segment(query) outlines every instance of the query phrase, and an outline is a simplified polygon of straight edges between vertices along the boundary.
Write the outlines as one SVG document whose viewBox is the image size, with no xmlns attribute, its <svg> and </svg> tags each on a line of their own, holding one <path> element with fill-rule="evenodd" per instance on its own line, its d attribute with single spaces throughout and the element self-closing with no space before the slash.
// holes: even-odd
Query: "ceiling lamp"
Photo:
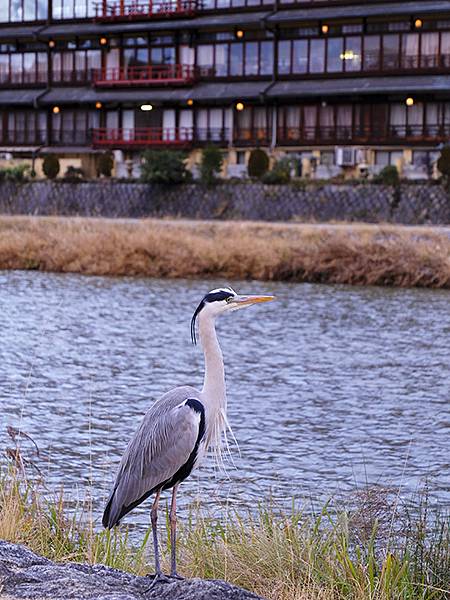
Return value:
<svg viewBox="0 0 450 600">
<path fill-rule="evenodd" d="M 327 24 L 323 24 L 325 25 L 322 25 L 321 30 L 323 34 L 327 34 L 329 30 L 329 26 Z"/>
<path fill-rule="evenodd" d="M 102 107 L 102 103 L 99 101 L 98 100 L 95 104 L 95 108 L 97 109 L 101 109 Z"/>
<path fill-rule="evenodd" d="M 192 98 L 189 98 L 187 101 L 187 105 L 190 106 L 191 106 L 195 103 L 194 102 Z"/>
<path fill-rule="evenodd" d="M 414 104 L 414 99 L 412 97 L 408 97 L 406 100 L 406 105 L 409 106 L 413 106 Z"/>
<path fill-rule="evenodd" d="M 414 23 L 415 28 L 421 28 L 423 24 L 423 21 L 419 18 L 417 18 Z"/>
<path fill-rule="evenodd" d="M 108 42 L 107 38 L 105 37 L 101 37 L 99 41 L 100 45 L 106 45 Z"/>
<path fill-rule="evenodd" d="M 236 38 L 241 39 L 244 37 L 244 31 L 240 29 L 236 30 L 235 34 Z"/>
<path fill-rule="evenodd" d="M 59 114 L 60 112 L 60 107 L 58 106 L 53 106 L 52 111 L 55 114 Z"/>
<path fill-rule="evenodd" d="M 237 102 L 235 106 L 237 111 L 240 111 L 244 110 L 244 103 L 240 101 L 238 102 Z"/>
<path fill-rule="evenodd" d="M 150 104 L 144 104 L 140 106 L 140 109 L 143 111 L 149 111 L 153 110 L 153 106 Z"/>
</svg>

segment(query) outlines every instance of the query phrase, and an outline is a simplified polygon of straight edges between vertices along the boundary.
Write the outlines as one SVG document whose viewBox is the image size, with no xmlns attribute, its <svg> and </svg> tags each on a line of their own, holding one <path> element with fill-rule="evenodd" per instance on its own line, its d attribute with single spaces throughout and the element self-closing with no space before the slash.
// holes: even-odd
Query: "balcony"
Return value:
<svg viewBox="0 0 450 600">
<path fill-rule="evenodd" d="M 150 127 L 148 128 L 136 128 L 132 129 L 124 128 L 113 129 L 103 128 L 97 128 L 92 130 L 92 143 L 94 147 L 103 148 L 134 148 L 157 147 L 189 147 L 192 143 L 193 133 L 192 128 L 185 127 L 174 128 Z"/>
<path fill-rule="evenodd" d="M 47 81 L 47 72 L 41 71 L 31 71 L 6 69 L 0 68 L 0 87 L 41 87 L 46 85 Z"/>
<path fill-rule="evenodd" d="M 277 146 L 292 145 L 296 146 L 305 145 L 324 145 L 345 144 L 360 145 L 371 144 L 396 144 L 400 145 L 408 143 L 434 144 L 448 141 L 450 134 L 450 125 L 436 124 L 419 124 L 415 125 L 388 125 L 384 127 L 379 127 L 341 126 L 327 126 L 292 128 L 278 128 L 277 135 Z"/>
<path fill-rule="evenodd" d="M 95 19 L 99 21 L 111 21 L 148 19 L 149 17 L 158 18 L 164 18 L 178 16 L 193 16 L 197 8 L 197 4 L 196 0 L 118 0 L 113 1 L 103 0 L 95 5 Z"/>
<path fill-rule="evenodd" d="M 149 86 L 152 85 L 158 86 L 167 85 L 189 85 L 193 83 L 195 79 L 195 67 L 187 65 L 157 65 L 153 66 L 145 66 L 121 68 L 113 68 L 93 69 L 93 84 L 97 87 Z"/>
</svg>

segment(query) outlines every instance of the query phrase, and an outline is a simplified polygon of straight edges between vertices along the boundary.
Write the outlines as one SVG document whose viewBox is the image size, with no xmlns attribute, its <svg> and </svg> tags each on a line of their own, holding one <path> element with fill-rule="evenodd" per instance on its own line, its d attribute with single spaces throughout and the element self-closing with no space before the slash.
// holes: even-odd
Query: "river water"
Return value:
<svg viewBox="0 0 450 600">
<path fill-rule="evenodd" d="M 226 474 L 219 472 L 210 461 L 181 486 L 180 501 L 182 511 L 195 500 L 210 509 L 224 505 L 247 506 L 270 497 L 282 504 L 319 505 L 331 496 L 342 496 L 367 484 L 392 486 L 408 497 L 427 483 L 433 503 L 450 506 L 450 390 L 448 341 L 450 332 L 449 292 L 442 291 L 249 282 L 235 282 L 232 287 L 243 293 L 276 293 L 278 301 L 221 317 L 218 328 L 226 365 L 230 421 L 241 450 L 231 447 L 234 466 L 229 462 Z M 62 487 L 74 499 L 90 494 L 99 515 L 123 449 L 150 403 L 166 390 L 180 384 L 202 385 L 203 359 L 200 348 L 190 345 L 189 326 L 191 315 L 205 291 L 227 282 L 88 277 L 30 272 L 4 272 L 0 274 L 0 328 L 1 334 L 0 389 L 0 450 L 13 445 L 5 433 L 7 424 L 29 433 L 41 450 L 38 458 L 29 439 L 22 442 L 23 452 L 39 466 L 51 491 Z M 133 519 L 148 521 L 148 514 L 141 509 Z"/>
</svg>

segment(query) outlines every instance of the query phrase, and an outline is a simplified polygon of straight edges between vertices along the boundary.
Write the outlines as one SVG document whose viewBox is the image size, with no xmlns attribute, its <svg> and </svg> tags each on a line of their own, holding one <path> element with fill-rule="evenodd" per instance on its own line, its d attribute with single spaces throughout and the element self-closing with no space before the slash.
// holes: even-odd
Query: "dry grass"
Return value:
<svg viewBox="0 0 450 600">
<path fill-rule="evenodd" d="M 59 272 L 73 272 L 94 275 L 137 275 L 141 276 L 203 278 L 211 276 L 229 279 L 253 279 L 304 282 L 344 283 L 358 285 L 378 285 L 450 288 L 450 235 L 448 231 L 405 226 L 273 224 L 246 222 L 201 222 L 144 220 L 140 221 L 82 218 L 31 217 L 0 217 L 0 269 L 30 269 Z"/>
<path fill-rule="evenodd" d="M 375 496 L 375 512 L 365 500 L 363 521 L 372 520 L 371 535 L 364 542 L 351 513 L 343 511 L 338 515 L 330 513 L 327 506 L 318 516 L 304 515 L 294 510 L 286 515 L 274 510 L 270 505 L 261 505 L 254 514 L 229 513 L 227 520 L 218 521 L 194 512 L 188 521 L 180 519 L 178 552 L 180 572 L 188 577 L 221 578 L 255 592 L 270 600 L 445 600 L 448 596 L 450 585 L 450 534 L 448 517 L 431 515 L 426 506 L 402 522 L 402 532 L 378 536 L 379 502 Z M 79 507 L 75 514 L 67 509 L 62 494 L 51 502 L 42 498 L 42 484 L 32 483 L 13 469 L 0 470 L 0 539 L 25 544 L 36 552 L 57 561 L 74 561 L 105 564 L 139 574 L 153 572 L 150 530 L 138 547 L 129 541 L 126 525 L 110 533 L 103 530 L 92 521 L 92 514 L 89 502 Z M 396 510 L 387 505 L 385 518 L 391 521 L 398 518 Z M 169 561 L 167 543 L 163 542 L 164 568 L 168 571 Z"/>
</svg>

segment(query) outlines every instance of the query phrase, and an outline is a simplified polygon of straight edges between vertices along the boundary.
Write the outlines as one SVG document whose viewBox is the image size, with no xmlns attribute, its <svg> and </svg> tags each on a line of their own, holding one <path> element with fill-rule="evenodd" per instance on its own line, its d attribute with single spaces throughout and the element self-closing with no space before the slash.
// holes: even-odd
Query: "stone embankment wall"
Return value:
<svg viewBox="0 0 450 600">
<path fill-rule="evenodd" d="M 335 185 L 299 184 L 267 186 L 258 183 L 224 184 L 208 187 L 198 184 L 188 184 L 167 186 L 109 180 L 79 183 L 53 182 L 46 181 L 21 184 L 9 182 L 0 183 L 0 213 L 7 214 L 53 215 L 68 216 L 72 215 L 134 218 L 139 217 L 176 217 L 206 219 L 230 219 L 280 221 L 348 221 L 387 222 L 407 224 L 450 224 L 450 196 L 441 186 L 429 184 L 405 184 L 398 188 L 371 184 L 347 185 Z"/>
</svg>

